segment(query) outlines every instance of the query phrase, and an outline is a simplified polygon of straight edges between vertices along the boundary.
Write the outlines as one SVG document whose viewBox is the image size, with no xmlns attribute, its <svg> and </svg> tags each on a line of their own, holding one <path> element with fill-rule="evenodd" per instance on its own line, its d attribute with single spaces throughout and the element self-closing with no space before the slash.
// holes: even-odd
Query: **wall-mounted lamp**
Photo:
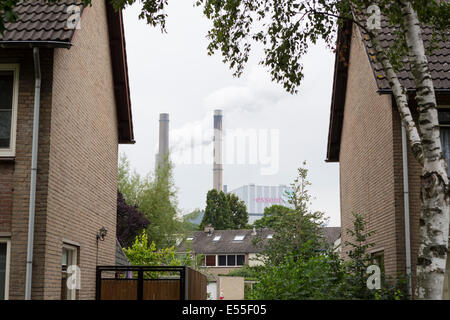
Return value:
<svg viewBox="0 0 450 320">
<path fill-rule="evenodd" d="M 97 234 L 97 241 L 100 240 L 100 241 L 104 241 L 105 237 L 106 237 L 107 233 L 108 230 L 104 227 L 100 228 Z"/>
</svg>

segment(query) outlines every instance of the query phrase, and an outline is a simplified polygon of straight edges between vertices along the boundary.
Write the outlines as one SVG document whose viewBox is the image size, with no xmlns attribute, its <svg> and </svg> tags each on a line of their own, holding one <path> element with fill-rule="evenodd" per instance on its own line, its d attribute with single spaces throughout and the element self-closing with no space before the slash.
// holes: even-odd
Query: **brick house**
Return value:
<svg viewBox="0 0 450 320">
<path fill-rule="evenodd" d="M 327 162 L 339 162 L 342 241 L 344 254 L 348 249 L 343 245 L 349 240 L 345 230 L 352 227 L 352 212 L 364 214 L 369 230 L 376 233 L 370 240 L 376 244 L 371 253 L 378 262 L 382 264 L 387 275 L 408 274 L 409 265 L 412 272 L 413 285 L 417 259 L 420 209 L 420 181 L 421 169 L 412 154 L 403 134 L 401 121 L 388 82 L 374 56 L 360 29 L 351 23 L 347 23 L 338 31 L 338 44 L 336 57 L 327 153 Z M 440 43 L 441 48 L 428 58 L 435 86 L 441 124 L 441 137 L 445 155 L 448 161 L 450 152 L 450 108 L 450 42 Z M 414 95 L 415 86 L 410 70 L 407 68 L 399 73 L 400 80 L 408 92 L 411 111 L 416 119 Z M 389 45 L 394 36 L 383 22 L 380 37 L 384 45 Z M 430 33 L 426 30 L 423 35 L 426 42 L 430 39 Z M 409 217 L 409 224 L 405 223 Z"/>
<path fill-rule="evenodd" d="M 17 4 L 18 21 L 6 25 L 6 31 L 0 37 L 0 299 L 24 299 L 25 295 L 30 208 L 30 188 L 32 177 L 32 151 L 35 102 L 40 100 L 35 205 L 34 234 L 31 291 L 31 299 L 93 299 L 95 295 L 95 268 L 97 264 L 114 266 L 116 258 L 116 223 L 118 143 L 134 143 L 132 123 L 122 14 L 113 10 L 105 1 L 93 1 L 91 8 L 73 7 L 78 1 L 65 0 L 52 5 L 39 1 L 29 1 Z M 65 268 L 69 265 L 77 265 L 81 272 L 81 286 L 79 290 L 69 290 L 64 286 Z M 103 227 L 109 231 L 102 241 L 96 236 Z M 72 18 L 81 15 L 80 23 L 75 29 Z"/>
<path fill-rule="evenodd" d="M 252 266 L 256 266 L 263 263 L 256 257 L 264 250 L 260 244 L 256 244 L 255 240 L 263 241 L 268 241 L 273 238 L 274 231 L 270 229 L 259 229 L 219 230 L 215 230 L 211 225 L 207 225 L 203 231 L 197 231 L 180 243 L 177 249 L 179 253 L 186 253 L 189 249 L 195 256 L 202 255 L 202 262 L 205 272 L 215 276 L 219 274 L 225 274 L 238 269 L 245 265 Z M 331 245 L 340 237 L 340 227 L 324 227 L 323 232 L 323 236 L 327 243 Z"/>
</svg>

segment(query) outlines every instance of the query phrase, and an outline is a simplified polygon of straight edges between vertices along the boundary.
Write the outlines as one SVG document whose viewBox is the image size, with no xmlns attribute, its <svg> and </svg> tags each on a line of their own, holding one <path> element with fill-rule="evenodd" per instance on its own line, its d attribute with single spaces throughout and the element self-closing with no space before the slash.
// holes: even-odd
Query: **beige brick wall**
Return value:
<svg viewBox="0 0 450 320">
<path fill-rule="evenodd" d="M 93 6 L 86 9 L 82 17 L 82 28 L 76 31 L 72 49 L 40 49 L 42 76 L 39 149 L 34 257 L 33 266 L 33 299 L 59 299 L 61 291 L 61 268 L 63 240 L 69 240 L 80 244 L 79 257 L 82 283 L 78 296 L 82 299 L 93 299 L 95 295 L 95 267 L 97 258 L 96 231 L 104 225 L 109 231 L 105 241 L 98 244 L 98 264 L 113 265 L 115 261 L 115 230 L 116 214 L 118 133 L 105 5 L 104 1 L 94 1 Z M 34 98 L 34 69 L 31 49 L 15 50 L 1 48 L 0 53 L 0 63 L 20 63 L 19 101 L 17 127 L 16 156 L 14 161 L 0 160 L 0 232 L 11 232 L 11 254 L 10 299 L 23 299 L 25 278 L 32 134 Z"/>
<path fill-rule="evenodd" d="M 395 274 L 398 267 L 396 256 L 398 248 L 395 243 L 396 227 L 396 197 L 394 155 L 394 143 L 393 110 L 390 95 L 378 95 L 373 74 L 358 31 L 354 28 L 352 38 L 346 99 L 340 154 L 340 180 L 342 241 L 344 255 L 349 249 L 344 243 L 351 240 L 347 234 L 346 229 L 353 229 L 352 211 L 364 215 L 370 231 L 374 231 L 375 235 L 371 239 L 376 245 L 372 250 L 383 250 L 385 257 L 385 267 L 387 274 Z"/>
<path fill-rule="evenodd" d="M 343 243 L 350 240 L 345 231 L 348 228 L 352 228 L 351 211 L 364 214 L 370 230 L 376 232 L 372 239 L 375 244 L 374 250 L 384 250 L 386 273 L 392 276 L 406 273 L 403 177 L 403 169 L 401 127 L 401 120 L 391 95 L 380 95 L 376 93 L 377 87 L 359 34 L 354 27 L 353 32 L 350 59 L 348 83 L 340 155 L 341 218 Z M 421 168 L 408 146 L 409 196 L 412 267 L 413 277 L 415 272 L 419 242 L 420 194 L 420 184 Z M 450 105 L 450 97 L 438 95 L 437 100 L 440 105 Z M 413 97 L 409 103 L 415 119 L 417 120 L 415 113 L 416 106 Z M 344 246 L 343 254 L 350 248 Z"/>
<path fill-rule="evenodd" d="M 1 203 L 0 208 L 0 231 L 11 233 L 11 266 L 9 299 L 23 299 L 24 293 L 28 220 L 31 161 L 31 153 L 33 122 L 34 96 L 34 71 L 32 50 L 7 49 L 1 48 L 0 53 L 0 63 L 20 63 L 16 148 L 16 153 L 14 161 L 5 161 L 0 158 L 0 183 L 1 187 L 0 194 Z M 48 163 L 51 105 L 51 90 L 53 55 L 53 51 L 49 49 L 41 49 L 40 55 L 41 59 L 42 73 L 39 149 L 36 203 L 35 238 L 33 272 L 33 289 L 37 298 L 42 293 L 43 263 L 45 237 L 45 217 L 47 201 L 46 193 L 48 176 Z"/>
<path fill-rule="evenodd" d="M 118 139 L 117 122 L 105 3 L 104 1 L 96 1 L 84 11 L 81 22 L 81 29 L 76 31 L 72 48 L 55 50 L 54 66 L 53 103 L 51 130 L 50 167 L 48 203 L 45 278 L 46 286 L 44 298 L 49 299 L 58 299 L 60 295 L 61 261 L 63 238 L 79 243 L 79 263 L 81 270 L 81 289 L 78 296 L 82 299 L 93 299 L 95 295 L 95 269 L 97 257 L 99 265 L 115 265 L 115 238 L 116 214 Z M 98 253 L 96 243 L 96 233 L 103 226 L 108 229 L 108 234 L 104 242 L 99 242 Z"/>
</svg>

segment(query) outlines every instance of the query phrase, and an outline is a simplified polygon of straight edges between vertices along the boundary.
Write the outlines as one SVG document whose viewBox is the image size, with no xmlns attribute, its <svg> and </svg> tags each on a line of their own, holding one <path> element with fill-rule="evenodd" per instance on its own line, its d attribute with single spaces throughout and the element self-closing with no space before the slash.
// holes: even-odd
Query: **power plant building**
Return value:
<svg viewBox="0 0 450 320">
<path fill-rule="evenodd" d="M 264 209 L 273 205 L 281 205 L 289 207 L 293 207 L 288 201 L 288 197 L 287 192 L 293 192 L 290 188 L 285 185 L 273 186 L 264 186 L 252 184 L 248 184 L 228 192 L 234 194 L 244 201 L 246 205 L 249 217 L 249 224 L 253 224 L 257 220 L 263 217 Z"/>
</svg>

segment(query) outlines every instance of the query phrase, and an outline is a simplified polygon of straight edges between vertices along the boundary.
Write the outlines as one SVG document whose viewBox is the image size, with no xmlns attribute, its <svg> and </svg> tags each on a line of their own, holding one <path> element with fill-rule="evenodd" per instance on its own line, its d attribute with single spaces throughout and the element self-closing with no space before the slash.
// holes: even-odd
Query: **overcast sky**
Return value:
<svg viewBox="0 0 450 320">
<path fill-rule="evenodd" d="M 234 78 L 226 65 L 222 63 L 220 55 L 208 56 L 206 48 L 208 43 L 206 37 L 209 23 L 202 15 L 200 8 L 194 8 L 191 1 L 171 1 L 167 11 L 169 17 L 167 24 L 168 34 L 161 34 L 160 30 L 153 28 L 138 20 L 139 4 L 126 9 L 124 13 L 134 130 L 136 145 L 120 145 L 120 152 L 126 154 L 133 168 L 142 175 L 154 170 L 158 140 L 159 113 L 170 113 L 171 150 L 175 158 L 174 176 L 178 191 L 179 209 L 186 213 L 195 208 L 204 208 L 207 190 L 212 189 L 212 147 L 209 142 L 212 135 L 214 109 L 224 109 L 223 125 L 226 138 L 240 129 L 256 133 L 260 140 L 268 135 L 267 150 L 258 149 L 257 163 L 234 164 L 229 161 L 224 165 L 223 179 L 229 190 L 251 183 L 266 185 L 290 184 L 296 176 L 298 167 L 306 160 L 311 183 L 311 193 L 314 197 L 313 209 L 323 211 L 330 217 L 330 226 L 340 226 L 338 164 L 325 163 L 334 60 L 333 54 L 322 45 L 311 47 L 308 55 L 303 58 L 305 78 L 297 95 L 290 95 L 283 90 L 282 86 L 271 82 L 268 71 L 257 64 L 261 53 L 255 50 L 242 78 Z M 185 158 L 189 150 L 194 154 L 202 154 L 201 161 L 194 157 Z"/>
</svg>

